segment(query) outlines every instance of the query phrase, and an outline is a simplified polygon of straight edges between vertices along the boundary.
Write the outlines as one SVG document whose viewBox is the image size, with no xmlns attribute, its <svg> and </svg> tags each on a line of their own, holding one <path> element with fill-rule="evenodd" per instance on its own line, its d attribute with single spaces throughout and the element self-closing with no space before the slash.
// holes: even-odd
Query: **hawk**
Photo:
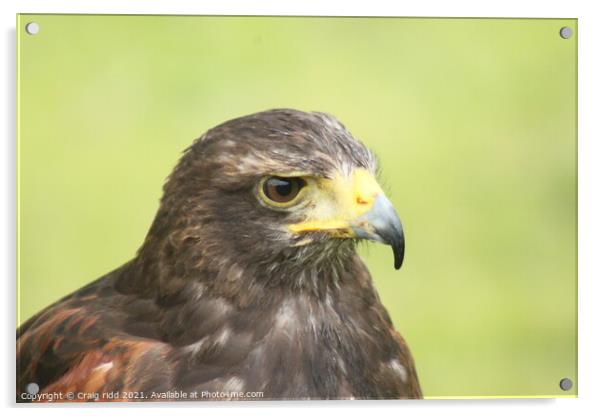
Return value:
<svg viewBox="0 0 602 416">
<path fill-rule="evenodd" d="M 325 113 L 275 109 L 230 120 L 206 132 L 186 150 L 165 183 L 158 212 L 140 249 L 131 261 L 42 310 L 17 329 L 17 401 L 224 399 L 371 399 L 422 398 L 412 354 L 394 326 L 373 285 L 370 273 L 354 249 L 359 240 L 372 240 L 392 246 L 395 269 L 401 268 L 404 254 L 404 237 L 397 213 L 376 180 L 376 157 L 333 117 Z"/>
</svg>

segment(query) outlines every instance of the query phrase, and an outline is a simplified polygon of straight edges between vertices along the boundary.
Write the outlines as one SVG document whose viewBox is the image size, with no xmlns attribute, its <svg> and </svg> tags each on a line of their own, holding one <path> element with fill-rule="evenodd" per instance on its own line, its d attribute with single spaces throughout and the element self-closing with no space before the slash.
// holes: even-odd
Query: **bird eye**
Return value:
<svg viewBox="0 0 602 416">
<path fill-rule="evenodd" d="M 300 191 L 306 184 L 304 179 L 296 177 L 289 178 L 273 176 L 264 180 L 263 185 L 261 189 L 263 194 L 268 200 L 268 202 L 276 203 L 277 206 L 287 205 L 296 199 Z"/>
</svg>

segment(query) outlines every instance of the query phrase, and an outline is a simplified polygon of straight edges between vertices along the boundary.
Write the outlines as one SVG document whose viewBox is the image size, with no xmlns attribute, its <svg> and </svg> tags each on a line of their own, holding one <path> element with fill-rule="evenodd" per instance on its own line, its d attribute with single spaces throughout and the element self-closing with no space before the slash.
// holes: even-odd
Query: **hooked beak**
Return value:
<svg viewBox="0 0 602 416">
<path fill-rule="evenodd" d="M 348 177 L 337 177 L 333 179 L 322 179 L 313 195 L 314 203 L 314 212 L 310 212 L 305 220 L 299 223 L 289 225 L 289 230 L 295 234 L 303 234 L 313 232 L 326 232 L 334 238 L 351 238 L 372 240 L 392 246 L 395 269 L 399 269 L 403 263 L 405 246 L 404 236 L 402 226 L 395 209 L 371 173 L 364 169 L 357 169 Z"/>
<path fill-rule="evenodd" d="M 351 222 L 351 227 L 357 238 L 377 241 L 391 246 L 394 254 L 394 265 L 395 269 L 400 269 L 404 259 L 405 243 L 403 231 L 401 223 L 395 209 L 390 201 L 383 195 L 383 194 L 379 194 L 376 198 L 371 209 L 367 212 L 355 220 Z"/>
</svg>

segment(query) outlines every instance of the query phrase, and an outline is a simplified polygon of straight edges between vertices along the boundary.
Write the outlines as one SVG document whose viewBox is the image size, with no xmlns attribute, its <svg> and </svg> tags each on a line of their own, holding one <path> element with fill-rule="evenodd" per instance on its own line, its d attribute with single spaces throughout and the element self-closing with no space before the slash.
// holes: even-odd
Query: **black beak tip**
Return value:
<svg viewBox="0 0 602 416">
<path fill-rule="evenodd" d="M 391 239 L 393 240 L 391 245 L 393 250 L 394 258 L 394 266 L 396 270 L 399 270 L 403 264 L 405 252 L 405 241 L 404 234 L 400 226 L 399 231 L 395 238 Z"/>
<path fill-rule="evenodd" d="M 393 247 L 394 259 L 394 267 L 397 271 L 398 270 L 400 269 L 403 263 L 404 257 L 404 249 L 400 247 L 400 248 Z"/>
</svg>

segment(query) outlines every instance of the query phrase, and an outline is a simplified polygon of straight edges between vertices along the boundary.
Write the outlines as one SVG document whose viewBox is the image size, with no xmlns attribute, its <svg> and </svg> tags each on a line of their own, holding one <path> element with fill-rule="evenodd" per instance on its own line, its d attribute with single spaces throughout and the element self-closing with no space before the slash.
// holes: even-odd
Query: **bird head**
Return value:
<svg viewBox="0 0 602 416">
<path fill-rule="evenodd" d="M 331 116 L 323 113 L 309 113 L 293 110 L 272 110 L 231 120 L 208 131 L 187 150 L 166 183 L 161 208 L 149 235 L 150 240 L 162 238 L 175 251 L 188 253 L 189 258 L 205 265 L 212 263 L 217 268 L 236 262 L 239 266 L 250 267 L 259 264 L 272 265 L 265 270 L 274 270 L 278 264 L 301 265 L 320 260 L 335 261 L 353 252 L 354 241 L 371 240 L 390 245 L 393 249 L 395 269 L 401 266 L 404 254 L 404 236 L 398 215 L 376 179 L 376 160 L 373 154 L 350 134 L 341 123 Z"/>
</svg>

